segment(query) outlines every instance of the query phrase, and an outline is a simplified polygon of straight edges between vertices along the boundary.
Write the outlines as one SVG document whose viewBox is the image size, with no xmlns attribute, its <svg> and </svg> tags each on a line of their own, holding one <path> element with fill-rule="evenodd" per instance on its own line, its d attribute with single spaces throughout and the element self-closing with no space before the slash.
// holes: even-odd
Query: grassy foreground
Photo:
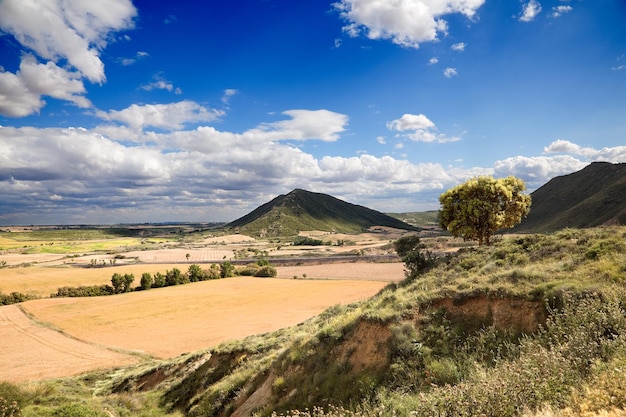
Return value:
<svg viewBox="0 0 626 417">
<path fill-rule="evenodd" d="M 505 238 L 489 247 L 466 249 L 441 261 L 426 273 L 386 289 L 368 301 L 333 308 L 298 326 L 225 344 L 211 351 L 191 353 L 170 361 L 58 381 L 49 381 L 22 385 L 0 384 L 0 416 L 224 416 L 228 415 L 321 416 L 566 416 L 625 415 L 626 407 L 626 228 L 600 228 L 584 230 L 565 230 L 549 235 L 527 235 Z"/>
</svg>

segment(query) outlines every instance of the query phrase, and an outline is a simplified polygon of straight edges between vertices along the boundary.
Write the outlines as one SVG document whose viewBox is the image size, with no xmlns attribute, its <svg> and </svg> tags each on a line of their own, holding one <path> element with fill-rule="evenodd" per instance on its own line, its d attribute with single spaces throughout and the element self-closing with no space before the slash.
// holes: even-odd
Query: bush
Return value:
<svg viewBox="0 0 626 417">
<path fill-rule="evenodd" d="M 277 275 L 277 269 L 271 266 L 264 266 L 259 269 L 258 269 L 254 275 L 256 277 L 276 277 Z"/>
<path fill-rule="evenodd" d="M 316 239 L 304 236 L 299 236 L 294 239 L 293 245 L 296 246 L 319 246 L 323 245 L 323 241 L 321 240 Z"/>
<path fill-rule="evenodd" d="M 86 405 L 78 403 L 72 403 L 70 404 L 62 405 L 53 412 L 52 416 L 55 417 L 106 417 L 107 415 L 103 412 L 94 409 Z"/>
<path fill-rule="evenodd" d="M 13 292 L 9 295 L 0 293 L 0 305 L 7 305 L 14 304 L 30 300 L 31 299 L 35 299 L 36 297 L 17 292 Z"/>
</svg>

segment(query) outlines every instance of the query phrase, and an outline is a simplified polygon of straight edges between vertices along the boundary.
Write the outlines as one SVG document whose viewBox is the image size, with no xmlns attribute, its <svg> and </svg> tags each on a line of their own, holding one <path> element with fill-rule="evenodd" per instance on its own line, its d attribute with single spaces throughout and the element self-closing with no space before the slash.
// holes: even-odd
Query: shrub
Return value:
<svg viewBox="0 0 626 417">
<path fill-rule="evenodd" d="M 55 417 L 105 417 L 108 415 L 103 412 L 94 409 L 86 405 L 78 403 L 73 403 L 69 404 L 66 404 L 59 407 L 53 412 L 52 416 Z"/>
<path fill-rule="evenodd" d="M 26 301 L 31 299 L 35 299 L 36 297 L 17 292 L 13 292 L 10 294 L 6 294 L 0 293 L 0 305 L 5 305 L 14 304 Z"/>
<path fill-rule="evenodd" d="M 315 239 L 310 237 L 303 236 L 299 236 L 294 239 L 293 245 L 296 246 L 320 246 L 324 244 L 322 240 Z"/>
<path fill-rule="evenodd" d="M 277 269 L 273 267 L 268 265 L 262 267 L 258 269 L 254 275 L 256 277 L 276 277 L 277 275 Z"/>
</svg>

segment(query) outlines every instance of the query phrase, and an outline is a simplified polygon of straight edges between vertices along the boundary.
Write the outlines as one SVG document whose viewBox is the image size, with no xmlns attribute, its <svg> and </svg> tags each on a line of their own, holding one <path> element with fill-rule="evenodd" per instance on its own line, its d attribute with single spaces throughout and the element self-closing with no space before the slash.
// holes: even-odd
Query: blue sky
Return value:
<svg viewBox="0 0 626 417">
<path fill-rule="evenodd" d="M 626 1 L 599 0 L 315 0 L 300 2 L 285 0 L 223 0 L 175 2 L 115 0 L 0 0 L 0 224 L 35 224 L 234 220 L 274 197 L 298 188 L 325 193 L 384 212 L 420 211 L 438 208 L 438 195 L 474 175 L 519 176 L 533 191 L 554 177 L 575 172 L 593 161 L 626 162 Z"/>
</svg>

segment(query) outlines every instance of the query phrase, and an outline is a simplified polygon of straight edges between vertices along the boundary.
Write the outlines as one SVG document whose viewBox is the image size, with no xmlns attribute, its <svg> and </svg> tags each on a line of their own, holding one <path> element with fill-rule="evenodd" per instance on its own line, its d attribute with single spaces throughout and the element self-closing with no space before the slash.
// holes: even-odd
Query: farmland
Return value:
<svg viewBox="0 0 626 417">
<path fill-rule="evenodd" d="M 348 245 L 319 248 L 299 248 L 255 240 L 246 236 L 204 237 L 183 241 L 164 236 L 141 240 L 133 237 L 107 236 L 102 232 L 81 236 L 73 231 L 65 239 L 62 233 L 34 236 L 30 240 L 27 232 L 20 232 L 15 240 L 11 240 L 12 233 L 3 233 L 0 238 L 2 270 L 0 277 L 0 292 L 7 294 L 17 292 L 40 298 L 19 304 L 0 307 L 0 339 L 12 341 L 0 346 L 0 380 L 20 382 L 70 376 L 98 369 L 119 367 L 157 359 L 171 358 L 185 353 L 214 347 L 221 342 L 272 331 L 302 322 L 335 305 L 343 305 L 369 298 L 391 282 L 398 282 L 405 276 L 402 263 L 375 263 L 355 262 L 318 265 L 295 264 L 277 267 L 278 276 L 274 278 L 237 277 L 103 297 L 79 298 L 48 298 L 59 288 L 109 284 L 113 273 L 132 274 L 138 279 L 144 271 L 153 274 L 175 268 L 184 270 L 193 262 L 207 269 L 211 262 L 240 258 L 245 254 L 266 254 L 298 257 L 347 253 L 384 252 L 381 247 L 388 244 L 389 236 L 364 235 L 349 237 L 353 241 Z"/>
</svg>

